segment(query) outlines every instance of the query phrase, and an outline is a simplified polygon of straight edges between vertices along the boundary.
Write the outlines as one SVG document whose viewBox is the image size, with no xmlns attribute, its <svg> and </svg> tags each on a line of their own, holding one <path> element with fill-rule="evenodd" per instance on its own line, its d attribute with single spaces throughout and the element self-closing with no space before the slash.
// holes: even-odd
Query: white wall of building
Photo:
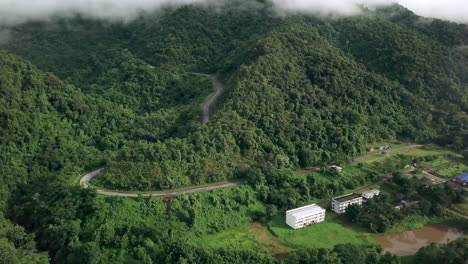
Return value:
<svg viewBox="0 0 468 264">
<path fill-rule="evenodd" d="M 286 223 L 290 226 L 295 229 L 301 228 L 309 225 L 321 222 L 325 220 L 325 214 L 326 210 L 315 204 L 306 206 L 290 210 L 286 212 Z"/>
<path fill-rule="evenodd" d="M 332 211 L 336 212 L 336 213 L 340 214 L 345 212 L 347 207 L 354 204 L 358 204 L 360 207 L 362 204 L 362 197 L 360 196 L 353 199 L 348 200 L 344 201 L 339 201 L 338 199 L 342 197 L 338 197 L 332 200 Z"/>
</svg>

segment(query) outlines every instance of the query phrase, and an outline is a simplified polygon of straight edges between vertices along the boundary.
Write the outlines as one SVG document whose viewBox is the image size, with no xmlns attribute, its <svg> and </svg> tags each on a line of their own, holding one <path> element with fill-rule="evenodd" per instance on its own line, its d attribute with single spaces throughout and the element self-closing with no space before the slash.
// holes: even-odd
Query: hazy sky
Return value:
<svg viewBox="0 0 468 264">
<path fill-rule="evenodd" d="M 191 3 L 206 4 L 214 4 L 220 0 L 0 0 L 0 24 L 13 24 L 35 19 L 46 19 L 52 16 L 70 16 L 78 13 L 84 15 L 97 18 L 120 20 L 129 20 L 133 18 L 142 11 L 154 11 L 164 6 L 174 6 Z M 270 0 L 278 11 L 285 14 L 292 12 L 305 12 L 325 14 L 352 15 L 359 13 L 358 4 L 364 4 L 369 6 L 392 3 L 396 1 L 419 15 L 440 18 L 458 22 L 468 23 L 468 0 Z"/>
</svg>

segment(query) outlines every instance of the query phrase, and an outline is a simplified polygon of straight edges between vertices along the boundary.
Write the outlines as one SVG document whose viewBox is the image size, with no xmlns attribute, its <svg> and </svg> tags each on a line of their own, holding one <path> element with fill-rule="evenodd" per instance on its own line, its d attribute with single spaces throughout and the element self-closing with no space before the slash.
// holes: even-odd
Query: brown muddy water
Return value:
<svg viewBox="0 0 468 264">
<path fill-rule="evenodd" d="M 432 243 L 441 244 L 445 244 L 458 238 L 463 235 L 463 231 L 441 224 L 435 224 L 433 225 L 428 225 L 420 229 L 413 230 L 400 233 L 386 235 L 377 237 L 376 241 L 383 247 L 385 252 L 389 252 L 400 256 L 415 255 L 419 249 Z"/>
</svg>

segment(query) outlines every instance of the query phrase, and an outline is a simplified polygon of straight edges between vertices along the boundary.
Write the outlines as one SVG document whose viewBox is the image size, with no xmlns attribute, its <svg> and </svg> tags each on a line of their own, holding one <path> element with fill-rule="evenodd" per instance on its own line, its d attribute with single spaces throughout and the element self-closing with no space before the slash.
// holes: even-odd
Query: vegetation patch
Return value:
<svg viewBox="0 0 468 264">
<path fill-rule="evenodd" d="M 229 248 L 248 249 L 252 249 L 258 251 L 265 251 L 265 249 L 258 243 L 254 234 L 250 232 L 250 224 L 244 223 L 237 227 L 226 230 L 212 234 L 202 236 L 193 238 L 190 240 L 193 245 L 202 247 L 207 248 Z"/>
<path fill-rule="evenodd" d="M 433 165 L 431 166 L 436 167 L 447 164 L 451 162 L 453 162 L 454 161 L 446 157 L 440 157 L 438 158 L 434 159 L 436 160 L 429 161 L 426 163 Z"/>
<path fill-rule="evenodd" d="M 432 217 L 416 214 L 412 214 L 404 217 L 403 220 L 385 232 L 386 233 L 398 233 L 403 232 L 409 230 L 413 230 L 421 228 L 425 226 L 425 225 L 432 224 L 440 223 L 444 220 L 443 219 L 439 217 Z"/>
<path fill-rule="evenodd" d="M 388 159 L 388 157 L 382 154 L 381 155 L 369 157 L 369 158 L 364 159 L 361 161 L 359 162 L 366 164 L 371 164 L 375 162 L 380 162 L 386 159 Z"/>
<path fill-rule="evenodd" d="M 443 155 L 448 154 L 457 156 L 461 156 L 460 155 L 452 151 L 445 149 L 437 147 L 429 146 L 422 148 L 416 148 L 404 150 L 397 152 L 391 154 L 393 155 L 400 154 L 415 157 L 420 157 L 438 155 Z"/>
<path fill-rule="evenodd" d="M 465 202 L 457 204 L 453 204 L 451 207 L 451 209 L 460 214 L 464 215 L 468 217 L 468 201 L 465 201 Z"/>
<path fill-rule="evenodd" d="M 278 237 L 274 236 L 269 229 L 262 224 L 258 222 L 253 223 L 249 224 L 249 229 L 255 236 L 258 242 L 266 248 L 270 253 L 272 255 L 279 258 L 283 257 L 293 250 L 291 248 L 285 245 L 280 241 Z"/>
<path fill-rule="evenodd" d="M 468 166 L 467 166 L 463 164 L 456 164 L 456 165 L 446 168 L 438 170 L 436 172 L 437 175 L 442 177 L 449 178 L 457 176 L 463 173 L 464 172 L 468 172 Z"/>
</svg>

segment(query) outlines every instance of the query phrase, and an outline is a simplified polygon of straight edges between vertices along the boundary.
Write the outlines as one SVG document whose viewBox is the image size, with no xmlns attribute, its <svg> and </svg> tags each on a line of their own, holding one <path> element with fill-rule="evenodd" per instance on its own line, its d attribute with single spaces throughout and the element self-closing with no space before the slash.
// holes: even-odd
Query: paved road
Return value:
<svg viewBox="0 0 468 264">
<path fill-rule="evenodd" d="M 187 72 L 189 74 L 206 77 L 207 78 L 212 82 L 212 84 L 216 91 L 215 92 L 203 105 L 202 108 L 203 110 L 202 125 L 204 125 L 209 122 L 209 120 L 211 116 L 211 107 L 213 103 L 217 100 L 222 93 L 224 89 L 222 85 L 215 76 L 207 74 L 191 72 Z M 155 68 L 152 64 L 147 63 L 150 68 L 154 69 Z M 129 50 L 125 50 L 130 54 L 133 56 L 133 55 Z"/>
<path fill-rule="evenodd" d="M 125 192 L 106 190 L 96 188 L 97 193 L 100 194 L 109 196 L 130 197 L 135 198 L 140 196 L 145 197 L 158 197 L 173 196 L 193 193 L 202 192 L 232 187 L 243 184 L 244 183 L 239 181 L 237 182 L 232 182 L 213 185 L 202 187 L 196 187 L 188 189 L 177 191 L 172 191 L 160 192 L 162 191 L 154 192 L 143 192 L 139 193 Z M 91 187 L 89 183 L 90 180 L 102 172 L 103 168 L 100 168 L 85 175 L 81 178 L 79 182 L 82 187 L 87 188 Z"/>
<path fill-rule="evenodd" d="M 377 151 L 370 153 L 358 156 L 353 159 L 356 163 L 364 159 L 375 156 L 378 156 L 382 154 L 382 152 L 389 153 L 415 148 L 421 147 L 424 145 L 413 144 L 411 145 L 404 146 L 392 148 L 382 151 Z M 296 174 L 306 174 L 318 171 L 320 170 L 320 167 L 315 167 L 313 168 L 301 170 L 296 171 Z"/>
<path fill-rule="evenodd" d="M 203 187 L 196 187 L 184 190 L 177 191 L 157 192 L 136 193 L 128 192 L 123 192 L 108 190 L 96 189 L 97 193 L 104 195 L 112 196 L 131 197 L 139 197 L 137 196 L 149 197 L 153 196 L 155 197 L 172 196 L 192 193 L 209 191 L 219 189 L 227 188 L 239 185 L 244 184 L 243 182 L 234 182 L 230 183 L 226 183 L 214 185 Z M 100 173 L 102 172 L 103 168 L 100 168 L 85 175 L 80 179 L 79 184 L 85 188 L 90 188 L 89 181 Z M 423 145 L 409 145 L 407 146 L 397 147 L 386 150 L 387 153 L 408 149 L 420 147 Z M 354 158 L 354 161 L 359 161 L 365 158 L 380 155 L 382 152 L 375 152 Z M 320 167 L 297 171 L 296 174 L 304 174 L 309 173 L 320 170 Z M 209 76 L 210 75 L 198 74 L 197 75 Z M 213 77 L 209 79 L 213 80 L 217 80 Z M 379 184 L 375 183 L 371 185 Z M 362 188 L 370 187 L 366 186 Z"/>
<path fill-rule="evenodd" d="M 214 102 L 219 98 L 222 93 L 224 89 L 222 85 L 215 76 L 207 74 L 198 73 L 194 73 L 190 72 L 190 74 L 207 77 L 212 83 L 213 87 L 217 90 L 216 91 L 203 105 L 203 113 L 202 124 L 204 125 L 209 122 L 209 120 L 211 116 L 211 108 Z"/>
</svg>

